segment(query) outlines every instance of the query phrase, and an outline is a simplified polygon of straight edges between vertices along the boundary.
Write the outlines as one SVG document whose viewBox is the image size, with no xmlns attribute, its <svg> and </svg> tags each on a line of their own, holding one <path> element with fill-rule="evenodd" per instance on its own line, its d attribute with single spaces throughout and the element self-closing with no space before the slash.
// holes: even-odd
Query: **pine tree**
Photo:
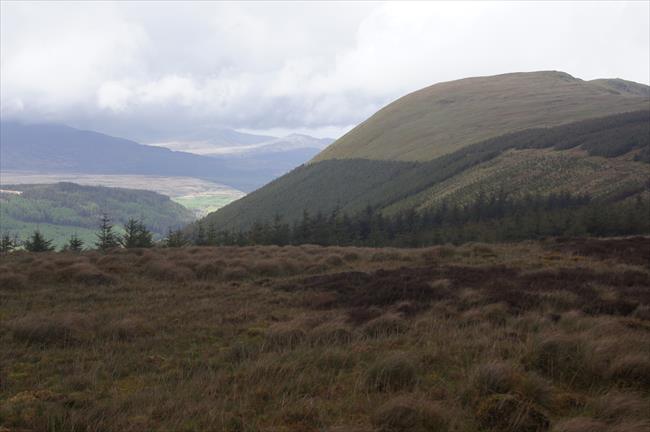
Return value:
<svg viewBox="0 0 650 432">
<path fill-rule="evenodd" d="M 83 250 L 84 242 L 80 239 L 78 237 L 76 233 L 71 235 L 68 241 L 64 246 L 61 251 L 67 251 L 77 253 L 81 252 Z"/>
<path fill-rule="evenodd" d="M 180 247 L 187 246 L 188 242 L 182 230 L 178 229 L 179 230 L 173 230 L 169 228 L 167 236 L 164 242 L 165 247 L 175 248 Z"/>
<path fill-rule="evenodd" d="M 197 228 L 196 232 L 195 243 L 197 245 L 202 246 L 207 244 L 207 240 L 205 230 L 203 226 L 202 222 L 199 221 L 197 224 Z"/>
<path fill-rule="evenodd" d="M 39 230 L 35 230 L 28 240 L 24 242 L 25 249 L 30 252 L 48 252 L 54 250 L 54 246 L 52 246 L 52 240 L 45 239 L 45 237 L 41 234 Z"/>
<path fill-rule="evenodd" d="M 14 249 L 18 247 L 19 243 L 17 237 L 12 238 L 9 234 L 3 234 L 0 240 L 0 254 L 6 254 L 11 253 Z"/>
<path fill-rule="evenodd" d="M 153 241 L 151 232 L 147 229 L 142 221 L 130 218 L 124 226 L 125 233 L 122 237 L 120 242 L 124 248 L 149 248 L 153 246 Z"/>
<path fill-rule="evenodd" d="M 97 240 L 94 245 L 100 250 L 105 251 L 114 248 L 119 247 L 119 236 L 113 232 L 113 226 L 108 216 L 104 213 L 101 217 L 100 221 L 99 232 L 96 234 Z"/>
</svg>

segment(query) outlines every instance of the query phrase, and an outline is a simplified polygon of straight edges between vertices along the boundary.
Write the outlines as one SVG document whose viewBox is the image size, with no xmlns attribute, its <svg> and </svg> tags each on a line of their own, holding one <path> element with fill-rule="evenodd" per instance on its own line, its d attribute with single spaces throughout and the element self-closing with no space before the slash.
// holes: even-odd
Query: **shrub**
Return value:
<svg viewBox="0 0 650 432">
<path fill-rule="evenodd" d="M 365 381 L 366 385 L 370 390 L 385 391 L 393 391 L 413 388 L 417 380 L 417 369 L 415 363 L 411 357 L 404 353 L 395 353 L 382 358 L 373 363 L 368 369 L 365 376 Z"/>
<path fill-rule="evenodd" d="M 496 394 L 488 397 L 479 404 L 476 416 L 481 427 L 494 430 L 501 432 L 535 432 L 544 431 L 548 429 L 550 423 L 546 415 L 532 403 L 524 401 L 513 395 L 505 394 Z"/>
<path fill-rule="evenodd" d="M 390 400 L 378 408 L 374 413 L 371 418 L 372 423 L 378 432 L 444 432 L 449 430 L 449 421 L 446 414 L 447 410 L 440 404 L 405 396 L 400 396 Z"/>
</svg>

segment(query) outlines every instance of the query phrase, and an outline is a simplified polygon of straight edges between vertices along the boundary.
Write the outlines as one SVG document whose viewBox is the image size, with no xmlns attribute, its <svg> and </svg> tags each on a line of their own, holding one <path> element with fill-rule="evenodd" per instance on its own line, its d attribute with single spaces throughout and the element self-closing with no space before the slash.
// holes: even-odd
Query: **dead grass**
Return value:
<svg viewBox="0 0 650 432">
<path fill-rule="evenodd" d="M 449 420 L 446 413 L 445 407 L 437 403 L 423 400 L 416 397 L 400 396 L 389 400 L 375 411 L 372 417 L 372 422 L 378 432 L 445 432 L 449 430 Z"/>
<path fill-rule="evenodd" d="M 196 430 L 297 432 L 308 431 L 505 431 L 624 432 L 648 430 L 650 335 L 650 269 L 615 257 L 630 255 L 628 248 L 643 249 L 649 240 L 620 240 L 574 261 L 576 247 L 553 249 L 553 261 L 544 258 L 555 243 L 427 248 L 422 250 L 301 247 L 191 248 L 57 254 L 14 254 L 0 258 L 0 425 L 10 430 L 99 432 L 157 430 L 192 431 Z"/>
</svg>

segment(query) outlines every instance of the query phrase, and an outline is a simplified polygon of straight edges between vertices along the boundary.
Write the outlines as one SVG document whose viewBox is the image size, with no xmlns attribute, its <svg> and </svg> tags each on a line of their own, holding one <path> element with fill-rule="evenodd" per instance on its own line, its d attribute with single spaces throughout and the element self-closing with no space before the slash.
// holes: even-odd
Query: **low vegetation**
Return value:
<svg viewBox="0 0 650 432">
<path fill-rule="evenodd" d="M 417 249 L 299 246 L 136 248 L 99 251 L 33 254 L 20 251 L 0 257 L 0 430 L 63 431 L 311 431 L 354 432 L 377 431 L 611 432 L 650 431 L 650 239 L 645 237 L 601 239 L 567 239 L 511 244 L 468 244 Z"/>
</svg>

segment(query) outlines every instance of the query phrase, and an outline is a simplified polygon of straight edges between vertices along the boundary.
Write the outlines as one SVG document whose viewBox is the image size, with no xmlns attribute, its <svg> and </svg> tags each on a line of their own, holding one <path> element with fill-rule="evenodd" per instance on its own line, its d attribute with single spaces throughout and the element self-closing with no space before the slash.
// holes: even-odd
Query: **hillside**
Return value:
<svg viewBox="0 0 650 432">
<path fill-rule="evenodd" d="M 568 191 L 575 194 L 588 194 L 597 200 L 614 202 L 647 192 L 650 175 L 650 111 L 639 111 L 586 120 L 550 128 L 536 128 L 505 135 L 474 144 L 427 162 L 384 161 L 364 159 L 325 160 L 300 167 L 260 189 L 206 217 L 205 222 L 227 229 L 248 229 L 255 221 L 268 221 L 278 214 L 290 223 L 302 217 L 303 210 L 328 214 L 336 208 L 349 214 L 357 213 L 370 205 L 388 215 L 414 208 L 420 210 L 433 207 L 443 201 L 464 204 L 476 198 L 480 192 L 488 194 L 504 192 L 521 197 L 526 194 L 544 195 Z"/>
<path fill-rule="evenodd" d="M 177 227 L 189 223 L 193 218 L 192 212 L 179 204 L 171 201 L 169 197 L 150 191 L 78 185 L 73 183 L 59 183 L 43 185 L 3 185 L 0 194 L 0 229 L 2 234 L 17 235 L 23 240 L 37 228 L 54 241 L 57 246 L 62 246 L 74 232 L 90 246 L 96 240 L 95 234 L 100 214 L 106 212 L 118 229 L 130 218 L 141 219 L 150 230 L 159 238 L 171 227 Z"/>
<path fill-rule="evenodd" d="M 536 127 L 548 127 L 611 114 L 650 108 L 647 85 L 616 80 L 583 81 L 563 72 L 545 71 L 526 73 L 515 73 L 486 77 L 469 78 L 436 84 L 405 96 L 386 106 L 319 154 L 313 161 L 359 158 L 377 160 L 426 161 L 460 149 L 468 145 L 508 133 Z"/>
<path fill-rule="evenodd" d="M 259 187 L 274 178 L 275 172 L 267 167 L 250 167 L 235 164 L 230 160 L 224 160 L 152 146 L 143 145 L 136 142 L 91 131 L 80 130 L 61 125 L 51 124 L 25 124 L 3 121 L 0 125 L 0 170 L 29 171 L 45 173 L 126 174 L 193 177 L 224 184 L 246 192 Z"/>
</svg>

